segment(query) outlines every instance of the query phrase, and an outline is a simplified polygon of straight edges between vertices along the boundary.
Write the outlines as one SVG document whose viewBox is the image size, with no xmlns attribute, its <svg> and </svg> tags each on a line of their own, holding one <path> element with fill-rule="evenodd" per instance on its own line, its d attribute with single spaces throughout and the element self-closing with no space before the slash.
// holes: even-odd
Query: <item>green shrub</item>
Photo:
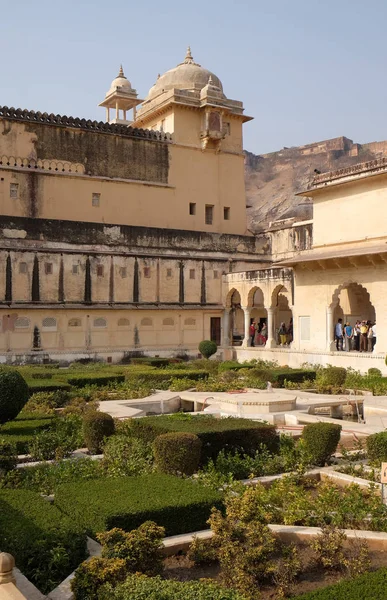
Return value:
<svg viewBox="0 0 387 600">
<path fill-rule="evenodd" d="M 382 377 L 382 373 L 381 370 L 375 367 L 372 367 L 368 369 L 368 375 L 374 377 Z"/>
<path fill-rule="evenodd" d="M 387 461 L 387 432 L 380 432 L 371 435 L 367 437 L 366 442 L 367 457 L 370 461 L 375 462 L 379 464 Z"/>
<path fill-rule="evenodd" d="M 29 579 L 44 593 L 48 593 L 78 566 L 80 562 L 86 558 L 86 537 L 82 529 L 76 526 L 73 521 L 61 513 L 56 507 L 51 505 L 37 493 L 27 490 L 4 490 L 0 491 L 0 547 L 2 551 L 9 552 L 15 557 L 16 565 L 23 573 Z"/>
<path fill-rule="evenodd" d="M 139 387 L 144 386 L 155 388 L 160 388 L 164 385 L 167 390 L 172 380 L 188 378 L 195 381 L 204 380 L 208 378 L 208 372 L 203 370 L 184 369 L 158 369 L 156 370 L 135 370 L 127 372 L 126 377 L 126 381 Z"/>
<path fill-rule="evenodd" d="M 246 419 L 230 417 L 226 418 L 216 418 L 211 415 L 194 415 L 178 413 L 174 415 L 165 415 L 154 417 L 147 417 L 139 419 L 132 419 L 131 423 L 133 434 L 144 441 L 153 442 L 156 437 L 164 433 L 181 431 L 196 434 L 202 442 L 202 450 L 201 463 L 205 464 L 209 459 L 215 459 L 221 450 L 242 450 L 249 454 L 253 454 L 264 444 L 273 453 L 277 452 L 279 447 L 279 437 L 274 426 Z"/>
<path fill-rule="evenodd" d="M 234 361 L 230 360 L 231 361 L 224 361 L 219 364 L 219 372 L 227 371 L 231 370 L 250 369 L 256 368 L 257 364 L 243 363 L 239 363 L 238 361 Z"/>
<path fill-rule="evenodd" d="M 295 370 L 284 370 L 272 371 L 273 377 L 272 381 L 278 383 L 278 387 L 283 387 L 286 380 L 287 381 L 297 383 L 301 383 L 307 380 L 310 381 L 315 381 L 318 372 L 311 370 Z"/>
<path fill-rule="evenodd" d="M 114 420 L 109 414 L 97 411 L 93 411 L 86 414 L 83 421 L 83 433 L 85 442 L 88 449 L 92 454 L 97 454 L 102 452 L 104 439 L 114 434 L 115 429 Z"/>
<path fill-rule="evenodd" d="M 343 386 L 345 382 L 347 376 L 347 372 L 345 368 L 341 367 L 328 366 L 326 368 L 319 370 L 318 381 L 325 385 L 339 388 Z"/>
<path fill-rule="evenodd" d="M 70 459 L 65 461 L 61 460 L 53 463 L 42 463 L 38 465 L 11 471 L 6 474 L 0 481 L 0 487 L 6 489 L 24 489 L 33 490 L 45 495 L 54 494 L 57 486 L 63 483 L 101 478 L 103 474 L 100 461 L 95 461 L 88 458 Z"/>
<path fill-rule="evenodd" d="M 341 425 L 322 422 L 312 423 L 304 426 L 302 437 L 305 442 L 306 450 L 310 454 L 312 463 L 317 466 L 324 466 L 336 449 L 339 442 L 342 428 Z"/>
<path fill-rule="evenodd" d="M 10 441 L 0 438 L 0 473 L 9 471 L 15 468 L 17 461 L 17 457 L 16 448 L 15 444 L 11 443 Z"/>
<path fill-rule="evenodd" d="M 193 388 L 195 388 L 197 383 L 195 380 L 185 377 L 180 379 L 178 378 L 173 378 L 170 383 L 168 388 L 172 391 L 184 391 Z"/>
<path fill-rule="evenodd" d="M 107 532 L 101 533 L 97 535 L 97 539 L 102 546 L 102 557 L 110 559 L 119 558 L 125 560 L 127 572 L 132 573 L 140 572 L 152 576 L 162 573 L 163 567 L 163 559 L 161 551 L 162 543 L 165 533 L 164 528 L 151 521 L 146 521 L 137 528 L 127 533 L 121 529 L 115 528 Z"/>
<path fill-rule="evenodd" d="M 144 521 L 151 520 L 164 527 L 167 535 L 172 535 L 200 530 L 205 528 L 212 506 L 221 506 L 221 494 L 190 481 L 163 474 L 153 474 L 136 477 L 126 477 L 92 480 L 60 485 L 56 488 L 55 502 L 59 509 L 85 527 L 93 537 L 97 533 L 117 527 L 129 531 L 141 525 Z"/>
<path fill-rule="evenodd" d="M 217 352 L 217 344 L 213 341 L 209 340 L 205 340 L 199 343 L 199 350 L 202 355 L 207 359 L 208 359 Z"/>
<path fill-rule="evenodd" d="M 132 358 L 130 362 L 133 364 L 143 364 L 156 367 L 163 367 L 172 364 L 182 363 L 182 359 L 174 358 L 147 357 L 139 357 L 137 358 Z"/>
<path fill-rule="evenodd" d="M 101 589 L 98 600 L 183 600 L 244 600 L 244 598 L 236 592 L 230 589 L 221 588 L 217 583 L 207 581 L 205 582 L 194 581 L 180 582 L 172 579 L 168 580 L 163 579 L 159 576 L 150 578 L 145 575 L 132 575 L 127 578 L 125 582 L 115 587 L 112 585 L 108 585 Z"/>
<path fill-rule="evenodd" d="M 300 596 L 294 597 L 294 600 L 385 600 L 386 596 L 387 582 L 387 569 L 383 568 L 371 573 L 368 573 L 354 579 L 340 582 L 336 584 Z"/>
<path fill-rule="evenodd" d="M 183 474 L 189 476 L 195 473 L 198 469 L 200 463 L 202 443 L 196 434 L 185 432 L 173 432 L 160 435 L 155 440 L 153 445 L 156 465 L 161 472 L 174 475 Z"/>
<path fill-rule="evenodd" d="M 98 591 L 102 585 L 110 583 L 115 585 L 120 582 L 124 581 L 127 574 L 125 560 L 118 558 L 113 558 L 109 559 L 97 557 L 92 557 L 89 561 L 82 563 L 77 569 L 74 577 L 71 583 L 71 589 L 74 595 L 74 600 L 98 600 Z"/>
<path fill-rule="evenodd" d="M 29 452 L 33 460 L 40 461 L 56 459 L 59 460 L 68 457 L 75 450 L 82 445 L 81 420 L 75 416 L 67 416 L 55 419 L 48 429 L 42 431 L 34 436 L 29 446 Z"/>
<path fill-rule="evenodd" d="M 48 372 L 33 372 L 35 373 L 31 373 L 31 378 L 34 379 L 38 379 L 49 380 L 53 378 L 53 374 Z"/>
<path fill-rule="evenodd" d="M 27 402 L 29 395 L 28 386 L 21 374 L 14 370 L 2 369 L 0 371 L 0 425 L 16 418 Z"/>
<path fill-rule="evenodd" d="M 84 387 L 90 385 L 104 386 L 110 383 L 117 383 L 125 381 L 125 375 L 115 374 L 108 375 L 106 374 L 100 375 L 96 373 L 94 374 L 78 376 L 71 376 L 67 378 L 68 384 L 72 385 L 76 387 Z"/>
<path fill-rule="evenodd" d="M 58 390 L 71 391 L 71 385 L 62 381 L 50 380 L 36 380 L 27 378 L 26 381 L 28 385 L 29 393 L 30 395 L 39 392 L 54 392 Z"/>
<path fill-rule="evenodd" d="M 142 475 L 152 472 L 153 468 L 153 454 L 151 444 L 143 442 L 136 438 L 130 437 L 127 435 L 118 435 L 116 434 L 108 438 L 103 449 L 104 455 L 102 466 L 106 473 L 112 476 L 125 476 Z"/>
<path fill-rule="evenodd" d="M 16 445 L 16 450 L 18 454 L 28 453 L 30 444 L 38 433 L 45 430 L 51 425 L 53 419 L 51 416 L 35 414 L 29 414 L 22 411 L 15 420 L 6 423 L 0 427 L 0 434 L 1 438 L 10 442 Z"/>
</svg>

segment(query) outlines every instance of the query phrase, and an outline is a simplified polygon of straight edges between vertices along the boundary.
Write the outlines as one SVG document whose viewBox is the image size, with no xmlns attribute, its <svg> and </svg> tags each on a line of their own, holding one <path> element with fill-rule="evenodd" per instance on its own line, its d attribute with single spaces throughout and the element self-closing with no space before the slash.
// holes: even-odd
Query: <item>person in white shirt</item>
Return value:
<svg viewBox="0 0 387 600">
<path fill-rule="evenodd" d="M 343 319 L 339 318 L 337 323 L 335 326 L 335 338 L 337 351 L 342 351 L 343 349 L 343 329 L 342 320 Z"/>
<path fill-rule="evenodd" d="M 376 342 L 376 335 L 377 337 L 376 328 L 376 323 L 374 323 L 372 327 L 373 334 L 372 343 L 372 350 L 373 352 Z"/>
</svg>

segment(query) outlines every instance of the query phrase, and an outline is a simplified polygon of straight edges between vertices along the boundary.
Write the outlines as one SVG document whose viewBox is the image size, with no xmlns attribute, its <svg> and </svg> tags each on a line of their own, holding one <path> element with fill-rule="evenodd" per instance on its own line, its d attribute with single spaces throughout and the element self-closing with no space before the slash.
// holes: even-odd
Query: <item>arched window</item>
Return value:
<svg viewBox="0 0 387 600">
<path fill-rule="evenodd" d="M 184 322 L 184 325 L 189 326 L 195 326 L 196 324 L 196 319 L 192 318 L 186 318 Z"/>
<path fill-rule="evenodd" d="M 24 317 L 20 317 L 16 319 L 15 324 L 15 329 L 28 329 L 30 326 L 30 321 L 28 318 Z"/>
<path fill-rule="evenodd" d="M 174 326 L 174 319 L 172 318 L 164 318 L 162 323 L 164 327 L 165 326 Z"/>
<path fill-rule="evenodd" d="M 94 320 L 93 324 L 94 328 L 106 328 L 107 326 L 107 322 L 105 318 L 100 318 L 102 317 L 94 319 Z"/>
<path fill-rule="evenodd" d="M 125 318 L 121 318 L 119 319 L 118 320 L 118 327 L 129 327 L 130 324 L 129 319 Z"/>
<path fill-rule="evenodd" d="M 48 331 L 46 330 L 55 331 L 57 330 L 57 322 L 56 318 L 51 317 L 47 317 L 43 319 L 42 324 L 42 329 Z"/>
<path fill-rule="evenodd" d="M 82 324 L 81 319 L 77 318 L 73 318 L 68 321 L 68 326 L 71 327 L 81 327 Z"/>
<path fill-rule="evenodd" d="M 148 317 L 141 319 L 141 326 L 153 327 L 153 320 L 150 318 L 146 318 Z"/>
</svg>

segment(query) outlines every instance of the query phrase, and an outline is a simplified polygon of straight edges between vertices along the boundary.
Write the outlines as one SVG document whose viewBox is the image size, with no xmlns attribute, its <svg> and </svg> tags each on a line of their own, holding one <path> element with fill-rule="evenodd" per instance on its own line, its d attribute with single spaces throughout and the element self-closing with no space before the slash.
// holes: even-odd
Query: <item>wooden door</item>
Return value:
<svg viewBox="0 0 387 600">
<path fill-rule="evenodd" d="M 221 342 L 221 318 L 219 317 L 211 317 L 210 320 L 210 333 L 211 341 L 213 341 L 219 346 Z"/>
</svg>

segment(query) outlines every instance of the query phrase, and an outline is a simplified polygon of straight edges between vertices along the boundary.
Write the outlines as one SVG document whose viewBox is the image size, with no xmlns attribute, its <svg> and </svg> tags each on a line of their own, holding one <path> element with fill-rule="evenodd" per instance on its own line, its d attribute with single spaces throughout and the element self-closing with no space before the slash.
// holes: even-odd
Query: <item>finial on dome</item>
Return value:
<svg viewBox="0 0 387 600">
<path fill-rule="evenodd" d="M 159 79 L 161 75 L 160 76 L 160 72 L 159 74 L 158 72 L 157 79 Z"/>
<path fill-rule="evenodd" d="M 190 46 L 188 46 L 185 58 L 184 63 L 189 64 L 194 62 L 193 59 L 191 52 L 191 50 Z"/>
<path fill-rule="evenodd" d="M 122 64 L 120 66 L 119 73 L 117 77 L 125 78 L 125 77 Z"/>
<path fill-rule="evenodd" d="M 213 85 L 213 82 L 212 75 L 210 75 L 208 80 L 208 84 L 211 85 Z"/>
</svg>

